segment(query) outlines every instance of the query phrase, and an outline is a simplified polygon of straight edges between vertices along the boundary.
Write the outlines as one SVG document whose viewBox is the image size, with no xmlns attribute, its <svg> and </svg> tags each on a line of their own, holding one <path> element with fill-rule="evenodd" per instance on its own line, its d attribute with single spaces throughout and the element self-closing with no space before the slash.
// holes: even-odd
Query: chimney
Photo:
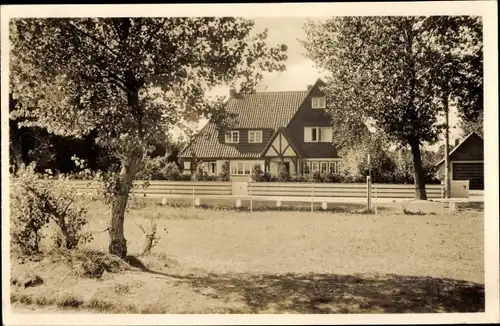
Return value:
<svg viewBox="0 0 500 326">
<path fill-rule="evenodd" d="M 230 98 L 235 98 L 237 97 L 237 93 L 236 89 L 232 88 L 230 88 L 230 93 L 229 91 Z"/>
<path fill-rule="evenodd" d="M 456 138 L 454 144 L 455 147 L 458 146 L 458 145 L 460 141 L 460 139 L 458 138 Z"/>
<path fill-rule="evenodd" d="M 312 85 L 307 85 L 307 91 L 312 90 L 310 89 L 314 86 Z"/>
</svg>

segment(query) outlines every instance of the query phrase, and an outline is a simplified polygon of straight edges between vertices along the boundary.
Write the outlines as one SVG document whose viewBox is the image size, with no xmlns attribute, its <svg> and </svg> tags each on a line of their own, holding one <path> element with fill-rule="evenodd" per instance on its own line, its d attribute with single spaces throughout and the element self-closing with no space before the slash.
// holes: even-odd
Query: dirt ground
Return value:
<svg viewBox="0 0 500 326">
<path fill-rule="evenodd" d="M 346 212 L 268 211 L 241 212 L 226 210 L 162 207 L 148 203 L 130 210 L 126 218 L 125 232 L 128 243 L 130 269 L 119 273 L 106 273 L 99 279 L 76 278 L 67 269 L 42 262 L 12 263 L 12 274 L 30 271 L 44 278 L 44 284 L 29 288 L 11 287 L 14 310 L 25 311 L 34 306 L 65 308 L 104 312 L 171 313 L 365 313 L 388 312 L 453 312 L 484 311 L 483 213 L 473 211 L 441 215 L 406 215 L 393 211 L 383 211 L 377 215 L 358 214 Z M 140 256 L 144 236 L 138 225 L 146 225 L 146 218 L 155 215 L 161 240 L 149 256 Z M 99 232 L 107 228 L 107 207 L 100 202 L 92 205 L 90 229 Z M 106 251 L 108 243 L 107 232 L 97 234 L 87 248 Z"/>
</svg>

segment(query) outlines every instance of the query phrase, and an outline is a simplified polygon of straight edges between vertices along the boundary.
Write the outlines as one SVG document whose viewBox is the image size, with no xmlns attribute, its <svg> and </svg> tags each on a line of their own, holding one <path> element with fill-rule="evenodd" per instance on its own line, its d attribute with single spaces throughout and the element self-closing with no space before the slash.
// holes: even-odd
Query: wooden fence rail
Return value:
<svg viewBox="0 0 500 326">
<path fill-rule="evenodd" d="M 136 181 L 137 187 L 132 191 L 136 194 L 154 197 L 162 197 L 177 196 L 226 197 L 282 197 L 351 198 L 366 198 L 367 194 L 367 184 L 318 183 L 278 182 L 274 183 L 268 182 L 249 182 L 247 185 L 247 191 L 237 195 L 232 193 L 232 182 L 199 182 L 183 181 L 179 182 L 171 181 L 154 181 L 149 181 L 149 187 L 143 188 L 144 181 Z M 372 197 L 381 198 L 393 198 L 397 199 L 412 198 L 415 193 L 414 185 L 410 184 L 403 185 L 399 184 L 372 184 L 371 189 Z M 100 186 L 99 182 L 82 180 L 71 180 L 67 183 L 72 186 L 79 192 L 95 192 Z M 442 185 L 426 185 L 426 191 L 429 199 L 433 199 L 442 198 Z"/>
</svg>

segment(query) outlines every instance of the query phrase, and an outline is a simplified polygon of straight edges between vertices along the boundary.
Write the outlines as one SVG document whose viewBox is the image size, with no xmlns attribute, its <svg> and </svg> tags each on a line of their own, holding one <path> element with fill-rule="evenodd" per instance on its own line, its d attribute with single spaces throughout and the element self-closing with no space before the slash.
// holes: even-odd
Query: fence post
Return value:
<svg viewBox="0 0 500 326">
<path fill-rule="evenodd" d="M 249 182 L 250 190 L 250 213 L 254 212 L 253 211 L 253 196 L 252 192 L 254 191 L 252 191 L 253 183 L 251 182 Z"/>
<path fill-rule="evenodd" d="M 367 207 L 368 211 L 371 211 L 371 180 L 370 176 L 367 176 Z"/>
<path fill-rule="evenodd" d="M 377 186 L 374 187 L 375 191 L 375 200 L 374 204 L 375 214 L 377 214 L 378 202 L 378 190 Z"/>
<path fill-rule="evenodd" d="M 193 183 L 192 190 L 192 205 L 194 209 L 195 206 L 195 186 Z"/>
<path fill-rule="evenodd" d="M 442 184 L 441 187 L 441 215 L 444 216 L 444 188 Z"/>
<path fill-rule="evenodd" d="M 313 212 L 314 200 L 314 183 L 311 183 L 311 212 Z"/>
</svg>

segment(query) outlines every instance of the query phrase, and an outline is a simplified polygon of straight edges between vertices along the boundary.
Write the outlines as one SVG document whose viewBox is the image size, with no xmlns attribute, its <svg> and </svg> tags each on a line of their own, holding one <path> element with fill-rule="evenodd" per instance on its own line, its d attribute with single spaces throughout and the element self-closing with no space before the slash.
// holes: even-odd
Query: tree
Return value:
<svg viewBox="0 0 500 326">
<path fill-rule="evenodd" d="M 331 75 L 326 81 L 327 85 L 324 89 L 327 95 L 328 105 L 334 127 L 334 138 L 336 143 L 341 143 L 353 135 L 352 130 L 358 130 L 361 123 L 367 121 L 388 137 L 390 141 L 404 147 L 409 146 L 412 154 L 416 195 L 416 199 L 427 199 L 425 188 L 425 175 L 422 167 L 421 144 L 425 142 L 432 144 L 436 142 L 443 127 L 438 118 L 443 111 L 443 79 L 437 77 L 443 66 L 464 59 L 461 54 L 468 45 L 463 36 L 447 39 L 452 22 L 458 26 L 466 25 L 471 22 L 451 17 L 447 18 L 446 28 L 441 28 L 439 17 L 337 17 L 320 23 L 308 22 L 305 26 L 307 38 L 303 43 L 307 51 L 307 55 L 320 67 L 329 71 Z M 446 52 L 442 52 L 442 44 L 450 43 L 450 49 Z M 460 28 L 460 33 L 468 34 Z"/>
<path fill-rule="evenodd" d="M 459 121 L 459 126 L 461 130 L 461 136 L 464 137 L 471 133 L 471 132 L 475 132 L 477 134 L 482 137 L 484 137 L 484 129 L 483 112 L 480 112 L 477 117 L 478 118 L 472 118 L 468 120 L 465 118 L 461 118 Z"/>
<path fill-rule="evenodd" d="M 262 78 L 262 73 L 285 69 L 286 45 L 268 48 L 265 42 L 267 31 L 252 36 L 253 21 L 236 18 L 195 17 L 189 18 L 175 17 L 171 18 L 152 18 L 16 19 L 11 21 L 10 29 L 11 51 L 11 85 L 14 98 L 23 105 L 16 115 L 27 119 L 26 125 L 40 126 L 52 133 L 80 137 L 93 130 L 97 132 L 96 142 L 111 152 L 120 162 L 120 168 L 112 177 L 108 189 L 111 202 L 110 253 L 123 257 L 128 253 L 123 228 L 125 211 L 135 174 L 142 160 L 151 149 L 150 145 L 168 129 L 184 120 L 191 121 L 203 116 L 208 118 L 222 107 L 222 99 L 207 100 L 204 93 L 212 87 L 225 84 L 239 85 L 242 92 L 250 92 Z"/>
<path fill-rule="evenodd" d="M 394 163 L 388 155 L 389 145 L 381 135 L 377 134 L 372 134 L 361 138 L 359 142 L 348 146 L 344 146 L 340 148 L 339 153 L 342 158 L 339 168 L 343 176 L 354 182 L 364 182 L 369 173 L 369 169 L 367 155 L 370 154 L 370 163 L 372 182 L 386 182 L 390 175 L 395 169 Z"/>
</svg>

